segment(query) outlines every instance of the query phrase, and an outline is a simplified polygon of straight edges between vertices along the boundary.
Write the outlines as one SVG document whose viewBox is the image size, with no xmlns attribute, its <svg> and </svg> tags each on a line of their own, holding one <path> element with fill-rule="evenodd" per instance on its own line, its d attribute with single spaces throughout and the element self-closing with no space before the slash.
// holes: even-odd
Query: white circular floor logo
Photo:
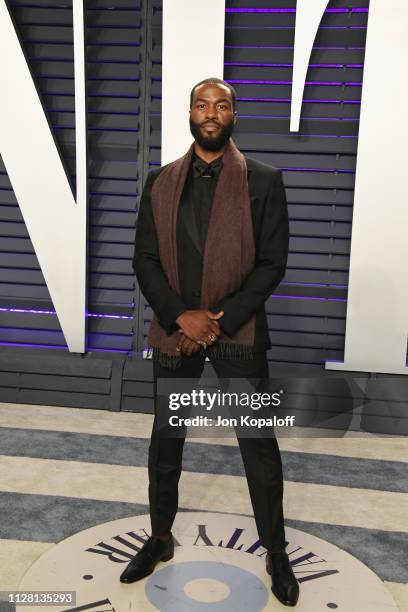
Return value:
<svg viewBox="0 0 408 612">
<path fill-rule="evenodd" d="M 236 612 L 287 609 L 279 603 L 271 592 L 271 579 L 265 569 L 265 549 L 259 544 L 254 519 L 237 515 L 209 513 L 179 512 L 173 530 L 176 542 L 175 556 L 170 562 L 158 564 L 154 573 L 141 581 L 130 584 L 120 584 L 119 577 L 129 561 L 142 545 L 150 531 L 149 514 L 112 521 L 83 531 L 61 542 L 42 555 L 28 570 L 19 586 L 19 591 L 76 591 L 76 605 L 63 607 L 17 606 L 17 611 L 116 612 L 141 612 L 157 610 L 165 612 Z M 397 607 L 391 595 L 378 577 L 357 559 L 332 544 L 301 531 L 286 526 L 287 551 L 300 586 L 300 596 L 296 608 L 297 612 L 310 612 L 336 610 L 340 612 L 397 612 Z"/>
</svg>

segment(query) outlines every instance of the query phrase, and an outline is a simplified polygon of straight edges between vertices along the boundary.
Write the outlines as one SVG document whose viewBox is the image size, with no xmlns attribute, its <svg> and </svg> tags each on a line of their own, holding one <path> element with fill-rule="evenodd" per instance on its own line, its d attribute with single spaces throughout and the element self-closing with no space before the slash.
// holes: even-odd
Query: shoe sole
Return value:
<svg viewBox="0 0 408 612">
<path fill-rule="evenodd" d="M 155 568 L 154 567 L 151 571 L 147 572 L 140 576 L 139 576 L 133 580 L 126 579 L 124 580 L 120 578 L 120 582 L 124 584 L 128 584 L 136 582 L 152 574 L 153 573 Z M 170 554 L 163 557 L 159 559 L 159 562 L 166 562 L 170 560 L 174 557 L 174 553 L 170 553 Z"/>
</svg>

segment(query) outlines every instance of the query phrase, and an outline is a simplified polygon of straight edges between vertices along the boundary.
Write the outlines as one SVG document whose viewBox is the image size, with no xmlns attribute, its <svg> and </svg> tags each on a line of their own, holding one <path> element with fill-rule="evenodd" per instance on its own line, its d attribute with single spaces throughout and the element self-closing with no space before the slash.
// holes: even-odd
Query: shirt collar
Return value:
<svg viewBox="0 0 408 612">
<path fill-rule="evenodd" d="M 207 178 L 217 178 L 221 170 L 223 164 L 222 155 L 216 159 L 208 164 L 207 162 L 201 159 L 198 155 L 194 153 L 192 163 L 193 170 L 193 174 L 194 178 L 202 177 Z"/>
</svg>

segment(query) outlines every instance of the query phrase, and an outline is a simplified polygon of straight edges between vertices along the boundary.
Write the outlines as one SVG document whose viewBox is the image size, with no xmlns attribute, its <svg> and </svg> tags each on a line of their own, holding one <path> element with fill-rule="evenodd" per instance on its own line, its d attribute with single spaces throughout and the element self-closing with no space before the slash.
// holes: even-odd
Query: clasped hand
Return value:
<svg viewBox="0 0 408 612">
<path fill-rule="evenodd" d="M 199 310 L 187 310 L 178 317 L 176 321 L 180 328 L 179 332 L 181 337 L 177 346 L 177 350 L 188 356 L 199 350 L 200 346 L 206 347 L 216 342 L 221 332 L 218 319 L 222 317 L 225 312 L 221 311 L 215 314 L 208 310 L 201 309 Z"/>
</svg>

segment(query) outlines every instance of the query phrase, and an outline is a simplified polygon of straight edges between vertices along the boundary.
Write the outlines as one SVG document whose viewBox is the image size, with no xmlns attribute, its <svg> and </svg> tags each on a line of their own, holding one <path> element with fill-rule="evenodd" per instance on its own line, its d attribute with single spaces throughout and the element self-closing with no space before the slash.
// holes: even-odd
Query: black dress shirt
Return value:
<svg viewBox="0 0 408 612">
<path fill-rule="evenodd" d="M 203 254 L 215 190 L 220 172 L 222 168 L 222 156 L 208 164 L 198 156 L 194 154 L 190 171 L 189 176 L 186 182 L 186 189 L 188 201 L 188 205 L 193 207 L 195 217 L 200 241 L 200 250 Z"/>
</svg>

